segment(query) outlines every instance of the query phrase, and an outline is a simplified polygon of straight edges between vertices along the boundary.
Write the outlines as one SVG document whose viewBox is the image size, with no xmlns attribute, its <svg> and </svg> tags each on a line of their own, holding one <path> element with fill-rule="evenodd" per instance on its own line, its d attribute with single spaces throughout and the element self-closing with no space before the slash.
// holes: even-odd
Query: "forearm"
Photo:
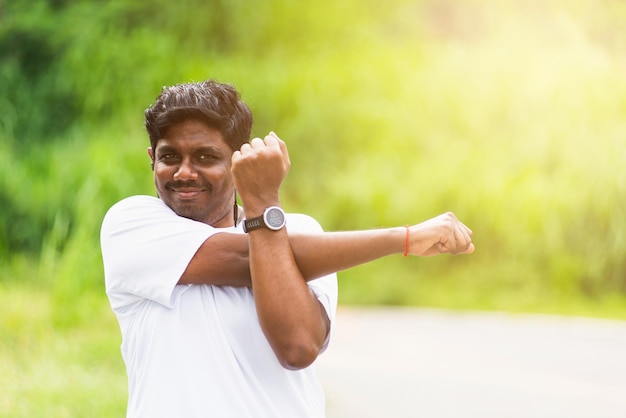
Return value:
<svg viewBox="0 0 626 418">
<path fill-rule="evenodd" d="M 404 252 L 406 231 L 404 227 L 356 231 L 328 232 L 314 234 L 292 233 L 289 236 L 290 243 L 299 268 L 305 278 L 310 280 L 353 267 L 396 253 Z"/>
<path fill-rule="evenodd" d="M 324 309 L 307 285 L 295 260 L 286 231 L 257 230 L 250 233 L 249 237 L 250 249 L 250 266 L 255 303 L 260 324 L 269 342 L 282 365 L 287 368 L 296 369 L 308 366 L 317 358 L 327 334 L 329 325 Z"/>
</svg>

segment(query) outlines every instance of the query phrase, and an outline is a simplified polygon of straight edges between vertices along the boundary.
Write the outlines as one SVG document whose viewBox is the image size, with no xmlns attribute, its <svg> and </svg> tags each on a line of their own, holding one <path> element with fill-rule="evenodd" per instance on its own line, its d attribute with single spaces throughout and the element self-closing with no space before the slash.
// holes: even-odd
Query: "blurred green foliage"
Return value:
<svg viewBox="0 0 626 418">
<path fill-rule="evenodd" d="M 425 260 L 392 257 L 341 274 L 341 302 L 373 303 L 552 312 L 626 317 L 626 183 L 622 168 L 626 159 L 626 58 L 626 4 L 616 0 L 502 2 L 470 0 L 321 1 L 309 4 L 287 0 L 254 2 L 234 1 L 11 0 L 0 3 L 0 280 L 5 283 L 26 282 L 52 290 L 58 324 L 71 325 L 90 315 L 73 302 L 85 292 L 103 292 L 98 235 L 103 214 L 116 201 L 131 194 L 153 194 L 142 115 L 164 84 L 212 78 L 236 84 L 255 113 L 254 136 L 273 130 L 288 141 L 293 167 L 283 189 L 283 201 L 288 210 L 310 213 L 329 230 L 392 226 L 416 222 L 451 209 L 474 230 L 477 252 L 469 257 L 443 257 Z"/>
<path fill-rule="evenodd" d="M 312 214 L 329 230 L 393 226 L 420 221 L 451 209 L 473 229 L 477 250 L 472 256 L 407 259 L 393 256 L 340 274 L 340 303 L 413 305 L 465 309 L 493 309 L 626 318 L 626 53 L 626 3 L 619 0 L 501 0 L 358 0 L 303 2 L 280 0 L 249 2 L 241 0 L 0 0 L 0 384 L 7 392 L 0 399 L 0 417 L 122 416 L 125 404 L 125 376 L 118 350 L 119 334 L 105 297 L 98 234 L 105 211 L 115 202 L 132 194 L 153 194 L 142 114 L 164 85 L 209 78 L 235 83 L 255 113 L 255 137 L 274 129 L 288 143 L 293 166 L 283 188 L 282 200 L 287 210 Z"/>
</svg>

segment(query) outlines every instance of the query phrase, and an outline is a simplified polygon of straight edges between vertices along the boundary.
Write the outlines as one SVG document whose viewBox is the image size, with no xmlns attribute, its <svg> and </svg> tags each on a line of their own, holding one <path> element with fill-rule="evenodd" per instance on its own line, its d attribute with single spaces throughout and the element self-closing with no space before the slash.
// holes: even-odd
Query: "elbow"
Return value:
<svg viewBox="0 0 626 418">
<path fill-rule="evenodd" d="M 311 365 L 317 358 L 322 348 L 313 343 L 308 344 L 302 343 L 294 343 L 275 351 L 277 356 L 277 357 L 282 367 L 289 370 L 298 370 L 303 369 Z"/>
</svg>

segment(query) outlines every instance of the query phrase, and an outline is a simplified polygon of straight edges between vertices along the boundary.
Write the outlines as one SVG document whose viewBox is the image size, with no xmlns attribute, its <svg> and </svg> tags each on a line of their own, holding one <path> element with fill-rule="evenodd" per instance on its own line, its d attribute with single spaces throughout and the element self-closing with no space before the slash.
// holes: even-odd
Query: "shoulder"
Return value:
<svg viewBox="0 0 626 418">
<path fill-rule="evenodd" d="M 120 215 L 126 217 L 136 214 L 140 216 L 145 216 L 155 212 L 174 213 L 159 198 L 145 195 L 134 196 L 128 197 L 114 204 L 105 214 L 105 222 L 109 219 L 114 218 Z"/>
<path fill-rule="evenodd" d="M 137 195 L 122 199 L 116 203 L 108 210 L 107 214 L 116 212 L 123 211 L 135 208 L 158 207 L 166 206 L 159 198 L 151 196 L 145 195 Z"/>
<path fill-rule="evenodd" d="M 323 232 L 323 228 L 317 220 L 309 215 L 297 213 L 287 213 L 286 216 L 287 228 L 301 232 Z"/>
<path fill-rule="evenodd" d="M 126 198 L 114 204 L 106 213 L 103 219 L 101 232 L 117 230 L 121 227 L 126 230 L 139 225 L 150 224 L 158 224 L 172 218 L 178 217 L 169 207 L 158 198 L 151 196 L 138 195 Z"/>
</svg>

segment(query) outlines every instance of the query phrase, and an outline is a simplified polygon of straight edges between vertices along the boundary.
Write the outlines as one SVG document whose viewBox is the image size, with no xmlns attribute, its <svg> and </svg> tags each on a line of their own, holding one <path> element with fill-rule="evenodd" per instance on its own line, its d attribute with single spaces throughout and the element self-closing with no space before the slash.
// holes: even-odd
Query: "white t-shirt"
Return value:
<svg viewBox="0 0 626 418">
<path fill-rule="evenodd" d="M 177 215 L 158 198 L 147 196 L 135 196 L 123 200 L 112 207 L 105 216 L 101 232 L 101 241 L 107 295 L 119 322 L 122 334 L 121 352 L 127 368 L 129 388 L 127 418 L 196 418 L 323 417 L 325 408 L 324 394 L 312 366 L 296 371 L 284 369 L 279 363 L 260 327 L 251 290 L 247 288 L 205 285 L 177 285 L 178 281 L 193 256 L 205 240 L 217 232 L 242 233 L 240 227 L 219 229 Z M 309 286 L 325 308 L 329 318 L 334 323 L 337 301 L 337 282 L 335 274 L 309 282 Z M 287 214 L 288 231 L 321 231 L 319 224 L 307 215 Z"/>
</svg>

